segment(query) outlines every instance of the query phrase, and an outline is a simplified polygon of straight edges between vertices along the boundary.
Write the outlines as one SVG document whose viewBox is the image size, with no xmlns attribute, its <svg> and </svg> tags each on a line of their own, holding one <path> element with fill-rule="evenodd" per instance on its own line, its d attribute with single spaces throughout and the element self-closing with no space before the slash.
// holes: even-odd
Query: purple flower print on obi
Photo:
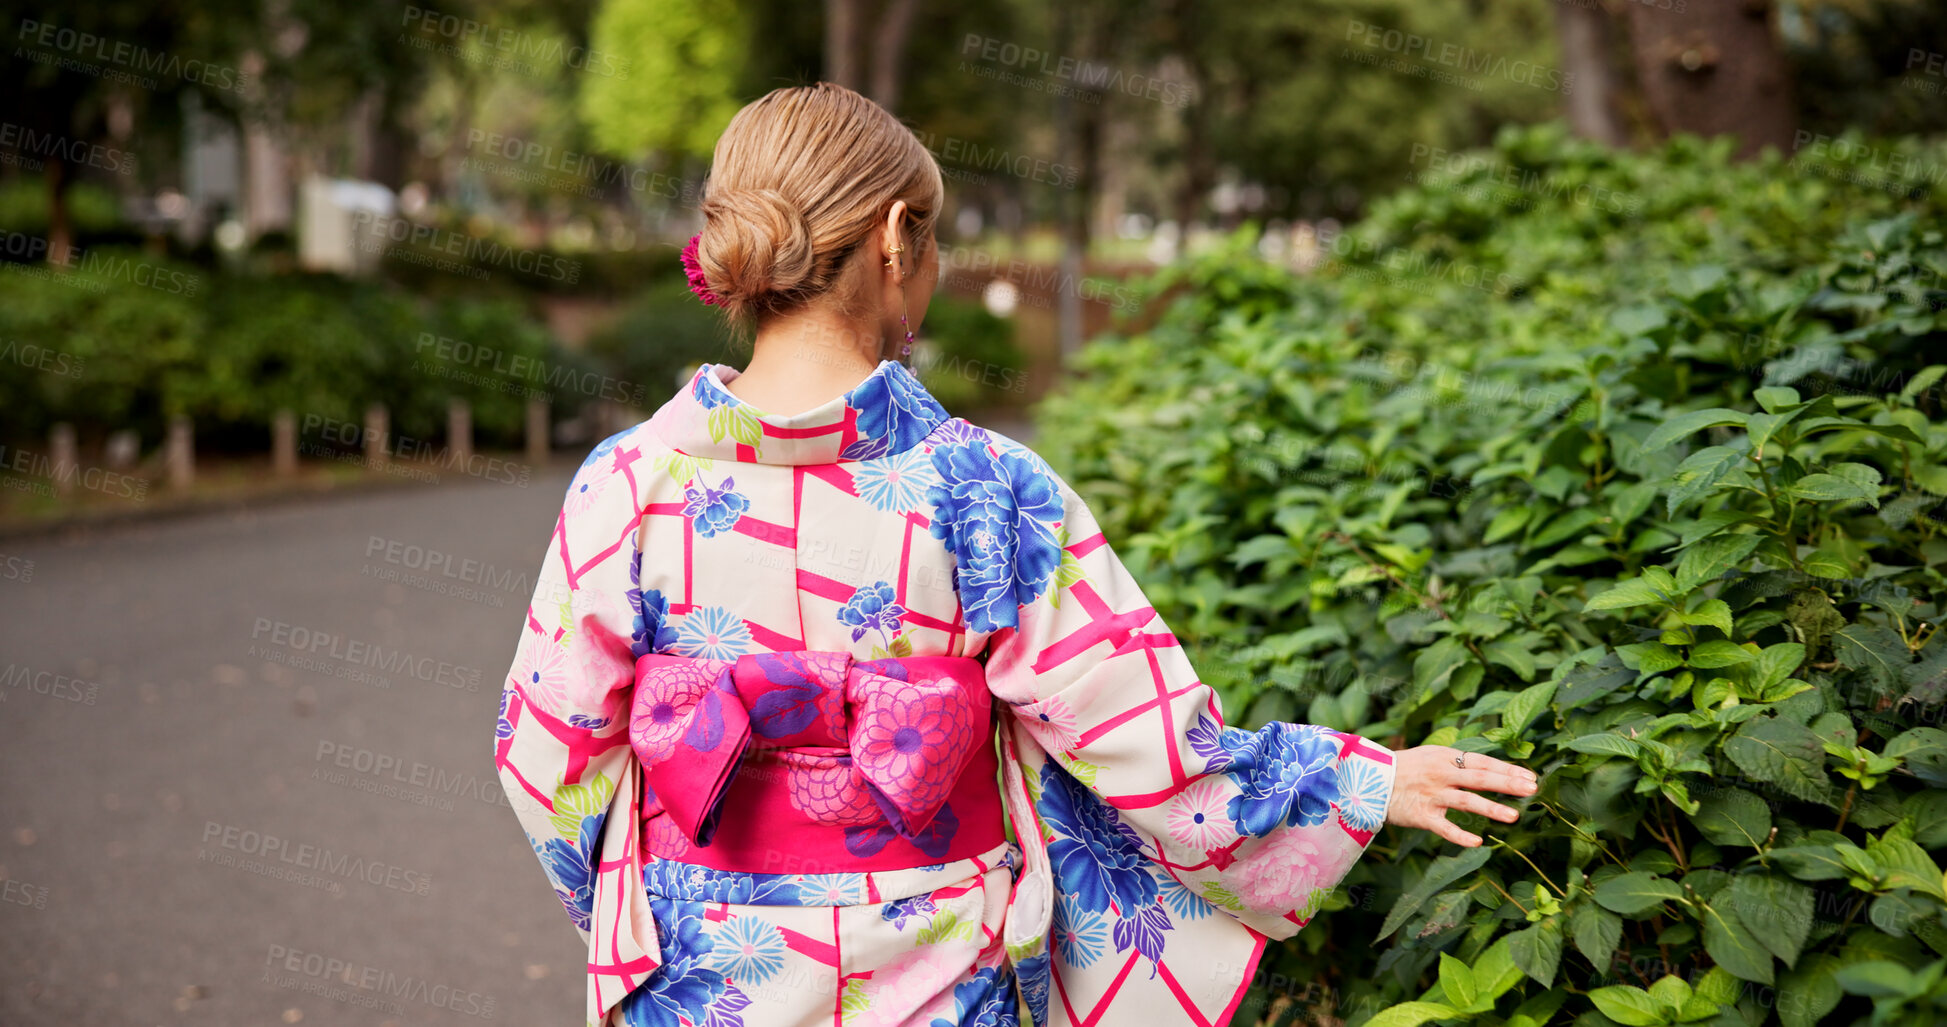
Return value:
<svg viewBox="0 0 1947 1027">
<path fill-rule="evenodd" d="M 917 444 L 950 416 L 907 369 L 896 363 L 881 365 L 886 373 L 870 375 L 846 395 L 846 404 L 858 411 L 857 422 L 860 437 L 844 448 L 839 455 L 844 459 L 869 459 L 906 450 Z"/>
<path fill-rule="evenodd" d="M 836 613 L 839 622 L 852 628 L 851 639 L 856 642 L 869 630 L 877 630 L 889 646 L 890 635 L 898 633 L 901 619 L 908 611 L 896 601 L 895 589 L 887 582 L 879 581 L 858 588 L 851 597 Z"/>
<path fill-rule="evenodd" d="M 734 478 L 725 476 L 719 488 L 710 488 L 699 473 L 695 479 L 696 484 L 685 488 L 686 503 L 683 509 L 684 515 L 691 519 L 698 535 L 703 538 L 711 538 L 733 529 L 750 506 L 749 500 L 734 490 Z"/>
<path fill-rule="evenodd" d="M 943 857 L 948 851 L 960 822 L 949 804 L 941 807 L 923 829 L 906 837 L 919 851 L 935 858 Z M 876 854 L 900 833 L 887 823 L 871 826 L 845 828 L 845 848 L 856 856 L 867 857 Z M 869 793 L 889 822 L 900 813 L 877 789 L 868 789 Z"/>
<path fill-rule="evenodd" d="M 1054 477 L 1031 451 L 1003 448 L 997 457 L 982 440 L 937 446 L 930 455 L 943 483 L 929 487 L 928 498 L 935 509 L 930 534 L 946 541 L 956 560 L 955 579 L 968 625 L 986 633 L 1018 625 L 1018 608 L 1040 598 L 1061 562 L 1061 548 L 1053 531 L 1065 508 Z"/>
</svg>

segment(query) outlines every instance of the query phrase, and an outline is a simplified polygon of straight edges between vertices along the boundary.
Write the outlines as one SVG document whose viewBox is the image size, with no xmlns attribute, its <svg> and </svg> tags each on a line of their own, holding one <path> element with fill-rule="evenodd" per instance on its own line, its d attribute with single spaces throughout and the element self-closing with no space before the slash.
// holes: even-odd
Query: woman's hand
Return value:
<svg viewBox="0 0 1947 1027">
<path fill-rule="evenodd" d="M 1477 847 L 1484 839 L 1457 826 L 1446 817 L 1446 810 L 1456 809 L 1511 823 L 1518 818 L 1518 811 L 1465 790 L 1472 789 L 1521 796 L 1534 795 L 1538 789 L 1538 776 L 1530 770 L 1478 753 L 1465 753 L 1464 768 L 1454 763 L 1461 750 L 1441 745 L 1424 745 L 1394 752 L 1396 764 L 1394 789 L 1386 811 L 1385 822 L 1405 827 L 1428 829 L 1463 847 Z"/>
</svg>

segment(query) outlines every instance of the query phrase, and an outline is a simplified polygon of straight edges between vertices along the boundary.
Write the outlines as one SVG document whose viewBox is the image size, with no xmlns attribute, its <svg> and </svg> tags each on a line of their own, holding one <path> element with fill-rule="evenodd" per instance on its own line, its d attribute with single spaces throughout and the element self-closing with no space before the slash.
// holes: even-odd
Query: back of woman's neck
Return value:
<svg viewBox="0 0 1947 1027">
<path fill-rule="evenodd" d="M 804 313 L 773 318 L 758 329 L 749 366 L 726 387 L 735 397 L 768 414 L 787 416 L 813 409 L 854 388 L 878 367 L 883 341 L 868 322 L 843 319 L 834 314 Z"/>
</svg>

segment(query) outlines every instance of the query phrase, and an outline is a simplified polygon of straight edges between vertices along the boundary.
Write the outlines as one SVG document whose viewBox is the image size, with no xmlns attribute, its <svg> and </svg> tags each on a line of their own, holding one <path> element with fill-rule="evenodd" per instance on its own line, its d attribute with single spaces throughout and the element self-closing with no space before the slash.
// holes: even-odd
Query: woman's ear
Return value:
<svg viewBox="0 0 1947 1027">
<path fill-rule="evenodd" d="M 905 227 L 908 206 L 905 200 L 896 200 L 889 208 L 880 252 L 891 257 L 894 262 L 892 266 L 898 271 L 898 277 L 903 279 L 907 273 L 907 261 L 914 254 Z"/>
</svg>

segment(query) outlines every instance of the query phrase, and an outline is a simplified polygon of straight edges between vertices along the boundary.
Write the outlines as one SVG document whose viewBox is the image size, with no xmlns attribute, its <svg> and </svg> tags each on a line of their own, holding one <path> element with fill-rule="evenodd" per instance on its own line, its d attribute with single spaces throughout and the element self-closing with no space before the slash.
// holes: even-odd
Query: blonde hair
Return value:
<svg viewBox="0 0 1947 1027">
<path fill-rule="evenodd" d="M 701 207 L 706 223 L 697 242 L 697 261 L 725 312 L 736 322 L 793 308 L 838 288 L 846 263 L 859 245 L 879 228 L 896 199 L 908 203 L 908 260 L 917 259 L 917 247 L 929 239 L 945 195 L 938 165 L 914 134 L 885 109 L 851 89 L 825 82 L 775 90 L 739 110 L 718 140 Z M 854 282 L 835 292 L 841 309 L 850 309 L 864 283 Z"/>
</svg>

